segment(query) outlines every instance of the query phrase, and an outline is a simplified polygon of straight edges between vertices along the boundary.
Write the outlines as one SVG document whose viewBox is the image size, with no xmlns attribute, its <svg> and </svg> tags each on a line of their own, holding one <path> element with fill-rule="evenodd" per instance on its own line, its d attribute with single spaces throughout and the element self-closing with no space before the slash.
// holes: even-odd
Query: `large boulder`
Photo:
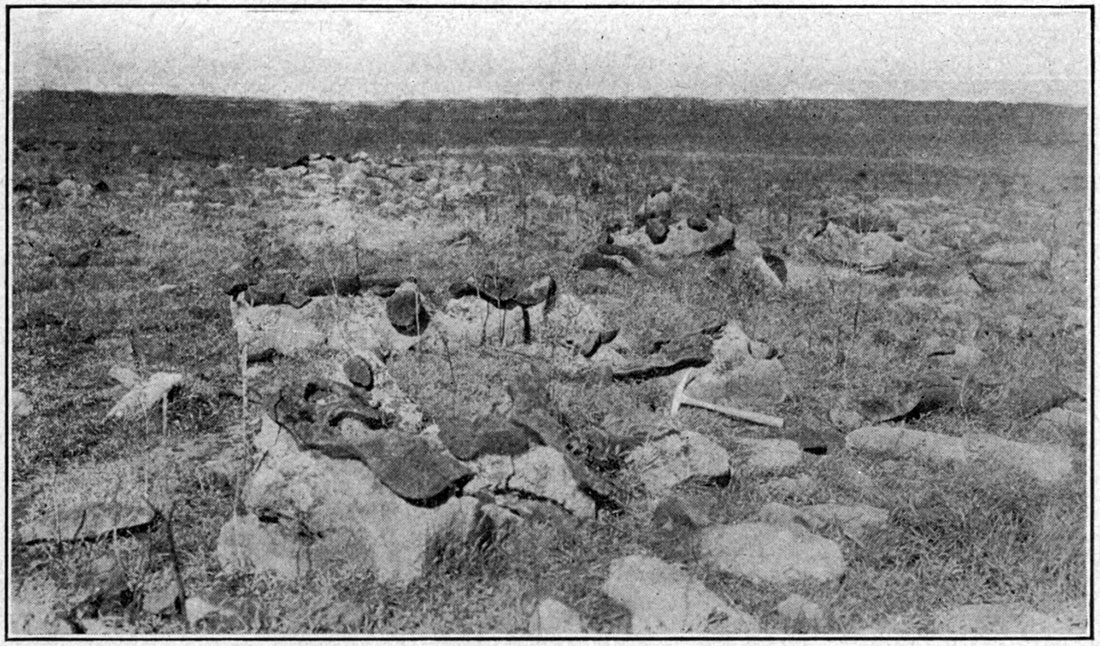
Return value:
<svg viewBox="0 0 1100 646">
<path fill-rule="evenodd" d="M 233 518 L 222 528 L 217 547 L 218 560 L 227 571 L 266 571 L 283 578 L 295 577 L 311 571 L 371 572 L 378 581 L 406 583 L 419 576 L 433 549 L 449 542 L 475 540 L 486 527 L 479 512 L 480 503 L 472 497 L 453 496 L 434 506 L 415 506 L 393 492 L 361 460 L 330 458 L 316 451 L 302 450 L 292 436 L 266 415 L 252 445 L 262 458 L 244 490 L 244 504 L 249 513 Z"/>
<path fill-rule="evenodd" d="M 607 580 L 602 587 L 604 593 L 631 611 L 631 634 L 642 635 L 670 635 L 690 633 L 746 634 L 760 632 L 760 626 L 756 619 L 739 608 L 730 605 L 701 582 L 694 579 L 679 566 L 667 563 L 655 557 L 634 555 L 616 559 L 611 564 Z"/>
</svg>

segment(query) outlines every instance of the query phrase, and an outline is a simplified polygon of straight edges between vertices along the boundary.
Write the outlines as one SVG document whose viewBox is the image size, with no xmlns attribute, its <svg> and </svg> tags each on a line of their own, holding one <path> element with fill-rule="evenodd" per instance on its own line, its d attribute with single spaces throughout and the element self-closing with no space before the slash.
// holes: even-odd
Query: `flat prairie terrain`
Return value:
<svg viewBox="0 0 1100 646">
<path fill-rule="evenodd" d="M 1031 104 L 859 101 L 570 100 L 329 104 L 42 91 L 15 95 L 9 194 L 9 634 L 576 634 L 1091 634 L 1090 547 L 1092 257 L 1086 109 Z M 421 536 L 390 553 L 390 517 L 433 518 L 475 506 L 478 531 Z M 691 397 L 782 418 L 780 428 L 689 406 L 670 412 L 678 383 L 692 374 Z M 321 414 L 316 392 L 346 393 L 329 424 L 282 416 L 293 384 L 302 384 L 302 409 Z M 238 541 L 247 522 L 268 548 L 264 559 Z M 368 548 L 331 549 L 337 527 Z M 397 510 L 374 521 L 360 495 Z M 300 551 L 293 568 L 272 563 L 287 544 Z M 356 355 L 373 371 L 373 386 L 347 367 Z M 432 455 L 391 451 L 395 436 Z M 352 464 L 366 480 L 333 480 Z M 692 245 L 731 225 L 718 244 Z"/>
</svg>

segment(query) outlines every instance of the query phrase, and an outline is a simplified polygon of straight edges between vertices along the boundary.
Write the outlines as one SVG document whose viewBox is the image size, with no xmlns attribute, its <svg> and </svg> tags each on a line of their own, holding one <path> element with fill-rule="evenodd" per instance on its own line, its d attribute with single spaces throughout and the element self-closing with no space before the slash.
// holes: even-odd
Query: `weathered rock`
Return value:
<svg viewBox="0 0 1100 646">
<path fill-rule="evenodd" d="M 463 488 L 467 492 L 485 491 L 492 492 L 519 492 L 556 502 L 575 515 L 586 519 L 595 515 L 595 503 L 581 491 L 565 458 L 560 452 L 547 446 L 536 446 L 520 456 L 484 455 L 471 465 L 477 475 Z"/>
<path fill-rule="evenodd" d="M 705 214 L 699 213 L 695 213 L 687 218 L 686 223 L 689 228 L 695 231 L 704 232 L 710 227 L 710 221 Z"/>
<path fill-rule="evenodd" d="M 612 376 L 617 379 L 644 379 L 665 376 L 686 368 L 706 366 L 713 358 L 712 346 L 713 342 L 710 336 L 706 334 L 694 333 L 672 340 L 653 353 L 642 359 L 624 362 L 612 367 Z"/>
<path fill-rule="evenodd" d="M 173 571 L 169 566 L 160 570 L 149 579 L 145 585 L 142 597 L 142 611 L 149 614 L 158 615 L 175 611 L 180 597 L 180 591 Z"/>
<path fill-rule="evenodd" d="M 46 540 L 53 541 L 67 541 L 82 540 L 102 536 L 115 531 L 122 531 L 148 525 L 154 520 L 155 512 L 146 504 L 134 501 L 127 503 L 93 502 L 57 510 L 52 517 L 37 518 L 24 523 L 19 529 L 20 542 L 27 543 Z"/>
<path fill-rule="evenodd" d="M 473 539 L 478 529 L 478 502 L 470 497 L 452 497 L 434 507 L 413 506 L 391 491 L 370 468 L 358 460 L 336 459 L 300 449 L 294 439 L 266 416 L 252 444 L 262 456 L 244 491 L 244 505 L 251 513 L 231 519 L 219 534 L 217 553 L 219 561 L 227 571 L 266 571 L 287 579 L 313 571 L 372 572 L 378 581 L 405 583 L 419 576 L 432 546 Z"/>
<path fill-rule="evenodd" d="M 767 523 L 739 523 L 709 527 L 702 530 L 700 538 L 700 552 L 704 560 L 722 571 L 746 577 L 755 582 L 786 583 L 809 578 L 824 581 L 838 578 L 844 571 L 846 566 L 839 546 L 835 542 L 815 535 L 796 525 L 778 525 Z"/>
<path fill-rule="evenodd" d="M 1082 436 L 1088 432 L 1088 415 L 1060 407 L 1056 407 L 1040 415 L 1035 418 L 1035 427 L 1037 431 L 1046 434 L 1055 434 L 1061 432 L 1066 432 L 1077 435 Z"/>
<path fill-rule="evenodd" d="M 602 587 L 604 593 L 630 610 L 632 618 L 631 634 L 666 635 L 697 633 L 747 634 L 761 632 L 757 620 L 739 608 L 731 606 L 677 566 L 653 557 L 635 555 L 616 559 L 611 564 L 608 577 Z"/>
<path fill-rule="evenodd" d="M 790 397 L 791 389 L 785 368 L 780 361 L 747 336 L 736 321 L 727 321 L 711 347 L 713 359 L 709 364 L 694 372 L 692 381 L 688 385 L 685 392 L 692 397 L 715 404 L 746 408 L 764 407 L 784 401 Z M 757 352 L 752 352 L 755 345 Z"/>
<path fill-rule="evenodd" d="M 864 272 L 880 271 L 894 263 L 928 258 L 927 254 L 921 252 L 881 231 L 862 234 L 843 226 L 831 222 L 810 240 L 810 247 L 813 253 L 823 260 L 857 268 Z"/>
<path fill-rule="evenodd" d="M 586 632 L 583 620 L 577 612 L 560 601 L 550 598 L 544 598 L 537 604 L 530 617 L 528 624 L 528 633 L 536 635 L 577 635 Z"/>
<path fill-rule="evenodd" d="M 464 419 L 459 417 L 447 416 L 436 420 L 440 440 L 453 455 L 463 461 L 473 460 L 483 455 L 493 455 L 516 456 L 525 453 L 531 446 L 531 439 L 528 433 L 521 428 L 500 417 L 494 416 L 482 416 L 475 419 Z"/>
<path fill-rule="evenodd" d="M 661 244 L 654 244 L 643 228 L 630 233 L 613 235 L 613 244 L 636 249 L 644 254 L 652 254 L 662 258 L 670 258 L 685 257 L 707 253 L 715 254 L 730 250 L 734 246 L 735 230 L 733 224 L 724 218 L 720 218 L 704 231 L 696 231 L 688 227 L 685 222 L 676 222 L 669 225 L 667 238 Z"/>
<path fill-rule="evenodd" d="M 739 439 L 737 441 L 739 448 L 744 449 L 744 454 L 740 451 L 731 458 L 731 467 L 739 473 L 765 474 L 770 473 L 780 473 L 799 465 L 803 458 L 803 451 L 796 441 L 785 439 Z"/>
<path fill-rule="evenodd" d="M 308 355 L 318 349 L 325 348 L 346 354 L 369 356 L 386 356 L 394 352 L 403 352 L 416 343 L 418 338 L 401 334 L 389 323 L 384 300 L 372 295 L 362 295 L 348 298 L 324 297 L 316 298 L 299 309 L 288 306 L 265 306 L 251 307 L 234 303 L 231 307 L 238 344 L 253 352 L 271 348 L 281 355 L 291 357 Z"/>
<path fill-rule="evenodd" d="M 359 356 L 353 356 L 344 363 L 343 369 L 346 377 L 352 384 L 361 388 L 369 390 L 373 387 L 374 381 L 373 370 L 370 363 L 365 359 Z"/>
<path fill-rule="evenodd" d="M 866 529 L 885 526 L 889 517 L 889 511 L 863 504 L 846 505 L 829 503 L 794 508 L 777 503 L 767 503 L 761 509 L 759 515 L 760 521 L 777 524 L 799 522 L 815 531 L 830 525 L 837 525 L 849 536 L 860 537 Z"/>
<path fill-rule="evenodd" d="M 938 634 L 969 635 L 1075 635 L 1082 636 L 1088 632 L 1088 611 L 1083 608 L 1081 612 L 1043 613 L 1023 603 L 1007 603 L 1003 604 L 973 604 L 961 606 L 937 613 L 933 631 Z"/>
<path fill-rule="evenodd" d="M 556 336 L 566 337 L 576 333 L 598 332 L 606 327 L 598 310 L 587 302 L 570 294 L 558 294 L 552 308 L 548 309 L 549 300 L 527 308 L 498 309 L 482 298 L 467 296 L 451 300 L 433 316 L 432 327 L 426 336 L 427 346 L 444 350 L 441 339 L 446 339 L 447 347 L 477 346 L 486 343 L 513 345 L 541 341 L 545 330 L 552 330 Z"/>
<path fill-rule="evenodd" d="M 546 308 L 549 309 L 553 307 L 553 303 L 557 293 L 557 287 L 556 282 L 552 276 L 545 276 L 532 283 L 521 291 L 516 294 L 514 298 L 515 302 L 522 307 L 531 307 L 546 302 Z"/>
<path fill-rule="evenodd" d="M 656 218 L 666 221 L 670 221 L 672 217 L 672 196 L 670 191 L 663 188 L 651 193 L 637 211 L 635 218 L 637 222 L 642 223 L 650 220 Z"/>
<path fill-rule="evenodd" d="M 154 374 L 146 381 L 133 387 L 107 414 L 108 419 L 131 419 L 140 418 L 147 411 L 166 397 L 173 388 L 182 381 L 183 375 L 176 373 L 159 372 Z"/>
<path fill-rule="evenodd" d="M 824 614 L 820 606 L 799 594 L 791 594 L 775 608 L 779 615 L 791 621 L 803 622 L 812 627 L 822 626 L 824 619 Z"/>
<path fill-rule="evenodd" d="M 61 607 L 64 603 L 64 594 L 57 589 L 57 585 L 44 574 L 32 574 L 20 583 L 8 599 L 8 629 L 12 637 L 24 636 L 65 635 L 76 633 L 73 627 L 63 616 L 64 611 Z"/>
<path fill-rule="evenodd" d="M 417 290 L 415 284 L 408 284 L 396 291 L 386 301 L 386 312 L 391 325 L 400 333 L 407 336 L 419 336 L 427 330 L 431 317 L 425 308 L 423 299 Z"/>
<path fill-rule="evenodd" d="M 730 474 L 730 458 L 728 452 L 712 440 L 694 431 L 681 431 L 646 443 L 629 453 L 626 459 L 650 494 L 659 494 L 665 492 L 680 483 L 690 480 L 723 483 L 728 481 Z"/>
<path fill-rule="evenodd" d="M 667 529 L 675 528 L 694 529 L 705 527 L 710 522 L 705 509 L 681 497 L 673 495 L 662 499 L 653 510 L 652 521 L 655 526 Z"/>
<path fill-rule="evenodd" d="M 1021 265 L 1046 261 L 1051 256 L 1048 249 L 1041 241 L 1022 243 L 1003 243 L 995 245 L 981 253 L 980 257 L 983 261 L 997 264 L 1014 265 Z"/>
<path fill-rule="evenodd" d="M 1054 483 L 1072 472 L 1072 460 L 1067 450 L 1061 446 L 1029 444 L 1007 440 L 987 435 L 972 435 L 961 438 L 891 426 L 871 426 L 855 430 L 847 435 L 847 446 L 854 450 L 885 454 L 896 458 L 915 457 L 942 463 L 972 464 L 988 461 L 1019 470 L 1030 475 L 1043 483 Z"/>
<path fill-rule="evenodd" d="M 8 402 L 8 406 L 12 413 L 13 417 L 25 417 L 33 414 L 34 409 L 29 397 L 24 393 L 18 390 L 12 390 Z"/>
</svg>

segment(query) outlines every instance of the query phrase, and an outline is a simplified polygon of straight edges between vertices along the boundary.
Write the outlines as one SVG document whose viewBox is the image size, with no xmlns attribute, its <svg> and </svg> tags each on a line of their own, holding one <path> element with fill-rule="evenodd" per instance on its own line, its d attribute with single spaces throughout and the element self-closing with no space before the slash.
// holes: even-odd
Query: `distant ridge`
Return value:
<svg viewBox="0 0 1100 646">
<path fill-rule="evenodd" d="M 743 153 L 856 154 L 872 157 L 904 155 L 948 149 L 967 154 L 1008 153 L 1015 147 L 1032 144 L 1086 146 L 1088 115 L 1086 108 L 1028 103 L 827 99 L 786 99 L 717 101 L 689 98 L 607 99 L 595 98 L 555 99 L 421 100 L 382 104 L 321 102 L 155 94 L 112 94 L 81 91 L 41 90 L 15 93 L 13 111 L 15 143 L 36 142 L 94 143 L 101 148 L 128 150 L 134 145 L 153 146 L 184 158 L 215 159 L 243 156 L 262 163 L 283 163 L 309 152 L 346 152 L 403 146 L 543 145 L 578 147 L 662 147 Z"/>
</svg>

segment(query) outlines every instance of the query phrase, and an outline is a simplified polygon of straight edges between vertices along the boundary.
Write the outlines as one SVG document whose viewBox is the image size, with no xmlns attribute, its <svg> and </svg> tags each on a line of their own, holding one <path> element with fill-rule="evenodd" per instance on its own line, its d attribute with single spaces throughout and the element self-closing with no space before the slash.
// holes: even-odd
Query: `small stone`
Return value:
<svg viewBox="0 0 1100 646">
<path fill-rule="evenodd" d="M 14 389 L 11 393 L 8 404 L 9 408 L 12 412 L 13 416 L 18 417 L 23 417 L 31 415 L 34 409 L 29 397 L 24 393 Z"/>
<path fill-rule="evenodd" d="M 682 528 L 695 529 L 703 527 L 709 524 L 709 519 L 705 509 L 679 496 L 670 496 L 659 502 L 652 514 L 652 521 L 654 525 L 663 528 Z"/>
<path fill-rule="evenodd" d="M 176 373 L 159 372 L 154 374 L 147 380 L 134 386 L 107 414 L 107 418 L 128 419 L 134 419 L 141 416 L 152 407 L 157 404 L 178 384 L 182 381 L 183 375 Z"/>
<path fill-rule="evenodd" d="M 722 571 L 745 577 L 755 582 L 786 583 L 807 579 L 826 581 L 838 578 L 847 569 L 839 545 L 833 541 L 815 535 L 796 525 L 778 525 L 767 523 L 739 523 L 705 528 L 701 533 L 700 550 L 704 560 Z"/>
<path fill-rule="evenodd" d="M 696 213 L 688 217 L 686 222 L 688 227 L 693 230 L 701 232 L 705 231 L 709 228 L 710 222 L 705 214 Z"/>
<path fill-rule="evenodd" d="M 430 322 L 431 318 L 423 304 L 423 298 L 416 289 L 415 285 L 406 286 L 396 291 L 386 301 L 386 312 L 392 326 L 401 334 L 408 336 L 418 336 L 426 330 Z"/>
<path fill-rule="evenodd" d="M 824 622 L 824 613 L 819 605 L 798 594 L 792 594 L 777 606 L 777 613 L 789 620 L 804 622 L 812 627 L 819 626 Z"/>
<path fill-rule="evenodd" d="M 515 295 L 514 300 L 522 307 L 532 307 L 543 302 L 547 303 L 546 309 L 552 308 L 557 291 L 557 286 L 555 280 L 549 276 L 544 276 L 533 283 Z"/>
<path fill-rule="evenodd" d="M 585 633 L 584 624 L 579 614 L 574 609 L 555 599 L 547 598 L 540 601 L 535 608 L 530 617 L 528 625 L 528 633 L 535 635 L 573 635 Z"/>
<path fill-rule="evenodd" d="M 650 241 L 654 244 L 662 244 L 668 238 L 669 228 L 665 223 L 658 219 L 654 218 L 646 222 L 645 227 L 645 231 Z"/>
<path fill-rule="evenodd" d="M 364 389 L 369 390 L 373 387 L 374 381 L 373 369 L 368 361 L 362 357 L 358 356 L 353 356 L 346 361 L 343 366 L 343 370 L 345 375 L 352 384 Z"/>
</svg>

